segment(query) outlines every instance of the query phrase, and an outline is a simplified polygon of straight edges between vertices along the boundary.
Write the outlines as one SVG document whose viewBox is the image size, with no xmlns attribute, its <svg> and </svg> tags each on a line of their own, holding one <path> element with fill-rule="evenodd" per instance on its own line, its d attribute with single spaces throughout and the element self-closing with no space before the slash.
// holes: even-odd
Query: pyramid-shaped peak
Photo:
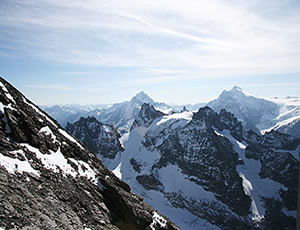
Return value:
<svg viewBox="0 0 300 230">
<path fill-rule="evenodd" d="M 226 98 L 226 99 L 234 97 L 234 98 L 238 97 L 242 97 L 246 96 L 245 92 L 238 86 L 234 86 L 231 90 L 227 91 L 228 90 L 224 90 L 220 95 L 219 98 Z"/>
<path fill-rule="evenodd" d="M 144 91 L 141 91 L 135 95 L 137 96 L 135 97 L 140 98 L 150 98 Z"/>
<path fill-rule="evenodd" d="M 133 97 L 132 100 L 138 100 L 144 103 L 152 103 L 150 104 L 154 103 L 153 99 L 148 96 L 144 91 L 142 91 L 140 92 Z"/>
</svg>

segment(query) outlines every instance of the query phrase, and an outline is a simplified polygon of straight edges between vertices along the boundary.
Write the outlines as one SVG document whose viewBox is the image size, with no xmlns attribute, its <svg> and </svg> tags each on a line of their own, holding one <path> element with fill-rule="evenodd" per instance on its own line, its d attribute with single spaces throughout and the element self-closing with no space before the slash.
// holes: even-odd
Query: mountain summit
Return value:
<svg viewBox="0 0 300 230">
<path fill-rule="evenodd" d="M 129 131 L 135 119 L 138 115 L 140 110 L 144 103 L 149 104 L 162 111 L 167 113 L 171 111 L 172 107 L 168 106 L 167 104 L 161 103 L 156 102 L 152 99 L 143 91 L 139 93 L 130 99 L 132 100 L 112 105 L 109 109 L 99 111 L 97 110 L 93 111 L 87 114 L 87 116 L 92 116 L 104 124 L 108 124 L 112 125 L 121 131 L 122 134 Z"/>
<path fill-rule="evenodd" d="M 300 137 L 300 98 L 289 98 L 281 99 L 277 98 L 273 99 L 265 99 L 256 97 L 244 92 L 239 86 L 235 86 L 229 91 L 224 90 L 218 98 L 208 103 L 207 105 L 217 111 L 224 109 L 232 113 L 248 128 L 252 129 L 258 133 L 262 132 L 262 133 L 271 131 L 272 129 L 289 134 L 295 137 Z"/>
<path fill-rule="evenodd" d="M 270 117 L 275 117 L 278 113 L 278 106 L 274 103 L 270 101 L 261 98 L 257 98 L 244 93 L 244 92 L 239 86 L 235 86 L 229 91 L 223 91 L 218 98 L 208 103 L 207 105 L 219 113 L 223 109 L 229 111 L 235 115 L 246 127 L 254 130 L 259 133 L 258 126 L 265 118 Z"/>
<path fill-rule="evenodd" d="M 132 101 L 138 100 L 143 103 L 155 104 L 154 100 L 147 95 L 144 91 L 142 91 L 140 92 L 134 96 L 131 100 Z"/>
</svg>

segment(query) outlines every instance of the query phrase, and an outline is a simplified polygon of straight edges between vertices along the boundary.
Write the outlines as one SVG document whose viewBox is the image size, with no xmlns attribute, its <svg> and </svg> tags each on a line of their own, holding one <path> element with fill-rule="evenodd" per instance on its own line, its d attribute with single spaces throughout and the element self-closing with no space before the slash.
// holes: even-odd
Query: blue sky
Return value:
<svg viewBox="0 0 300 230">
<path fill-rule="evenodd" d="M 164 0 L 7 0 L 1 0 L 0 9 L 0 75 L 9 81 L 37 104 L 64 104 L 68 103 L 89 104 L 110 103 L 128 100 L 142 89 L 157 101 L 180 104 L 204 102 L 216 97 L 225 89 L 229 89 L 236 85 L 253 94 L 263 97 L 300 96 L 300 0 L 294 0 L 188 0 L 182 1 Z"/>
</svg>

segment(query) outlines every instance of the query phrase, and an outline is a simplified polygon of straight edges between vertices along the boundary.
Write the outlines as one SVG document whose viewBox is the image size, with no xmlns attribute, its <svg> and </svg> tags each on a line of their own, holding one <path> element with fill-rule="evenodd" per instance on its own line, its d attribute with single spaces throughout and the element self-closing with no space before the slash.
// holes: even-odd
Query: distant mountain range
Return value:
<svg viewBox="0 0 300 230">
<path fill-rule="evenodd" d="M 118 129 L 123 133 L 128 132 L 135 118 L 138 114 L 141 107 L 144 103 L 148 103 L 152 104 L 156 108 L 166 113 L 169 113 L 175 110 L 174 108 L 164 103 L 156 102 L 148 96 L 145 92 L 142 91 L 136 95 L 129 101 L 114 104 L 108 107 L 104 105 L 99 106 L 99 108 L 93 109 L 82 109 L 75 107 L 71 105 L 67 106 L 59 106 L 59 105 L 48 107 L 41 107 L 48 113 L 52 116 L 59 121 L 61 125 L 65 127 L 68 122 L 72 123 L 76 121 L 81 117 L 86 117 L 90 116 L 94 117 L 98 120 L 103 123 L 112 125 Z"/>
<path fill-rule="evenodd" d="M 73 123 L 81 117 L 86 117 L 90 116 L 95 118 L 102 123 L 112 125 L 118 129 L 122 133 L 128 132 L 143 103 L 148 103 L 152 105 L 157 109 L 168 114 L 174 112 L 182 111 L 184 107 L 189 111 L 196 111 L 201 107 L 206 105 L 218 112 L 224 109 L 234 114 L 236 118 L 242 122 L 245 127 L 253 130 L 258 133 L 272 130 L 273 129 L 292 135 L 296 137 L 300 137 L 300 98 L 296 97 L 290 97 L 283 99 L 273 98 L 275 99 L 265 99 L 254 96 L 244 92 L 241 88 L 235 86 L 229 91 L 224 90 L 218 98 L 206 104 L 202 103 L 194 105 L 168 105 L 164 103 L 156 102 L 152 99 L 143 91 L 134 96 L 131 100 L 111 105 L 82 106 L 70 105 L 59 105 L 47 107 L 42 107 L 46 112 L 57 120 L 64 128 L 68 123 Z"/>
</svg>

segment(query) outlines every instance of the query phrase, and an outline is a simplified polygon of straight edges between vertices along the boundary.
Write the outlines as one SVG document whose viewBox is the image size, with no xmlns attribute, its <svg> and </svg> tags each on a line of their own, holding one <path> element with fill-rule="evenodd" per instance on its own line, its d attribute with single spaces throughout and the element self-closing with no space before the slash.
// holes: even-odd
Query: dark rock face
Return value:
<svg viewBox="0 0 300 230">
<path fill-rule="evenodd" d="M 225 129 L 229 130 L 232 136 L 238 140 L 242 140 L 243 132 L 243 128 L 241 122 L 236 119 L 232 113 L 226 111 L 226 110 L 222 109 L 219 114 L 214 111 L 210 108 L 206 106 L 207 107 L 200 108 L 197 113 L 195 113 L 193 117 L 193 121 L 203 121 L 209 128 L 214 127 L 221 131 Z"/>
<path fill-rule="evenodd" d="M 268 141 L 266 145 L 260 144 L 250 144 L 246 149 L 245 154 L 247 158 L 252 159 L 259 160 L 261 164 L 261 168 L 259 174 L 261 178 L 269 178 L 284 185 L 288 190 L 281 192 L 281 196 L 287 208 L 291 210 L 296 210 L 296 205 L 295 201 L 297 197 L 297 186 L 295 186 L 295 181 L 297 181 L 298 169 L 299 162 L 288 152 L 278 152 L 272 149 L 276 149 L 280 146 L 286 147 L 290 149 L 290 143 L 296 143 L 298 139 L 294 139 L 289 136 L 285 134 L 280 134 L 275 131 L 271 133 L 277 133 L 278 136 L 288 138 L 289 142 L 288 146 L 279 137 L 278 141 L 274 141 L 274 137 L 272 134 L 273 147 Z M 261 139 L 261 143 L 265 143 L 265 140 L 270 140 L 270 133 L 266 133 Z"/>
<path fill-rule="evenodd" d="M 273 130 L 272 131 L 265 133 L 261 141 L 261 145 L 272 148 L 289 150 L 293 150 L 297 148 L 300 144 L 300 138 L 295 138 L 287 134 L 281 133 L 277 131 Z"/>
<path fill-rule="evenodd" d="M 158 148 L 162 155 L 157 167 L 162 167 L 169 163 L 176 164 L 182 169 L 183 173 L 190 176 L 194 176 L 194 182 L 203 186 L 204 188 L 217 194 L 217 198 L 230 207 L 237 213 L 241 215 L 247 215 L 250 204 L 250 198 L 243 192 L 242 180 L 236 172 L 236 167 L 238 163 L 238 158 L 237 154 L 233 149 L 231 143 L 224 137 L 217 135 L 213 129 L 214 125 L 223 129 L 232 123 L 235 125 L 236 120 L 229 121 L 223 118 L 223 116 L 219 115 L 208 107 L 204 107 L 194 114 L 192 121 L 183 128 L 174 130 L 168 136 Z"/>
<path fill-rule="evenodd" d="M 238 159 L 238 155 L 229 139 L 218 132 L 224 131 L 228 131 L 234 140 L 240 141 L 246 144 L 245 156 L 250 159 L 254 159 L 260 162 L 261 166 L 259 174 L 259 178 L 268 178 L 285 186 L 280 192 L 281 201 L 276 201 L 280 203 L 277 212 L 281 214 L 273 218 L 270 214 L 264 223 L 264 219 L 259 226 L 266 225 L 270 226 L 277 222 L 276 218 L 281 218 L 282 222 L 279 226 L 293 226 L 295 219 L 291 217 L 287 217 L 282 211 L 283 205 L 289 210 L 296 210 L 297 188 L 295 182 L 297 179 L 299 162 L 288 150 L 298 151 L 300 142 L 296 139 L 288 135 L 273 131 L 261 136 L 251 130 L 244 130 L 242 125 L 231 113 L 224 110 L 217 113 L 208 107 L 204 107 L 194 114 L 192 120 L 183 127 L 179 127 L 174 129 L 164 129 L 156 136 L 146 134 L 144 146 L 151 151 L 157 150 L 161 153 L 161 157 L 158 163 L 154 164 L 154 168 L 160 168 L 165 167 L 170 164 L 178 166 L 184 174 L 191 178 L 190 180 L 200 185 L 206 190 L 215 193 L 216 198 L 228 206 L 232 210 L 239 215 L 244 217 L 248 215 L 251 200 L 249 196 L 245 194 L 242 180 L 237 172 L 237 168 L 242 162 Z M 218 223 L 224 229 L 230 228 L 239 229 L 255 228 L 256 224 L 249 224 L 244 220 L 225 218 L 229 225 L 226 226 L 218 222 L 226 211 L 221 208 L 218 215 L 218 208 L 212 204 L 215 211 L 213 215 L 208 213 L 205 208 L 209 204 L 201 203 L 189 203 L 189 201 L 179 202 L 181 198 L 176 194 L 168 196 L 170 202 L 174 205 L 189 210 L 193 213 L 197 213 L 214 224 Z M 274 212 L 273 206 L 266 204 L 267 214 Z M 146 175 L 154 181 L 158 180 L 154 171 L 152 175 Z M 140 184 L 147 187 L 148 185 L 147 180 L 139 180 Z M 149 189 L 159 190 L 163 185 L 155 186 Z"/>
<path fill-rule="evenodd" d="M 139 112 L 137 117 L 133 123 L 131 130 L 137 127 L 143 126 L 144 127 L 149 127 L 154 120 L 165 115 L 165 114 L 159 111 L 155 110 L 154 106 L 147 103 L 144 103 L 141 108 Z"/>
<path fill-rule="evenodd" d="M 81 117 L 78 121 L 72 124 L 68 123 L 66 127 L 66 131 L 71 135 L 81 140 L 84 145 L 92 152 L 96 154 L 100 153 L 103 157 L 110 158 L 114 158 L 118 152 L 124 151 L 122 147 L 119 140 L 120 136 L 119 132 L 111 125 L 105 125 L 100 122 L 94 117 L 89 117 L 85 118 Z"/>
<path fill-rule="evenodd" d="M 131 192 L 128 185 L 114 176 L 95 155 L 84 149 L 80 143 L 65 132 L 58 123 L 42 111 L 2 78 L 0 78 L 0 189 L 0 227 L 7 229 L 118 229 L 179 229 L 169 221 L 163 226 L 153 220 L 155 211 L 140 198 Z"/>
</svg>

